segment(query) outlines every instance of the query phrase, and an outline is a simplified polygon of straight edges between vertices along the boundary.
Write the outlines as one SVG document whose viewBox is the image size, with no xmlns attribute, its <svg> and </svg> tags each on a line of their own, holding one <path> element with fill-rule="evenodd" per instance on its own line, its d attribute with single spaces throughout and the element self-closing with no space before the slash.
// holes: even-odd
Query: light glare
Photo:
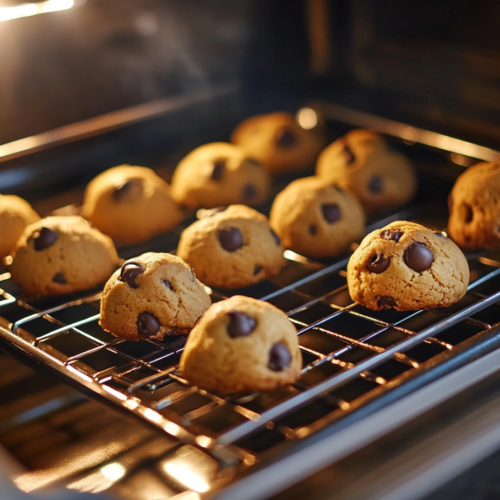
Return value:
<svg viewBox="0 0 500 500">
<path fill-rule="evenodd" d="M 0 22 L 26 17 L 34 16 L 34 15 L 71 9 L 74 5 L 74 0 L 48 0 L 44 2 L 24 4 L 23 5 L 7 7 L 0 7 Z"/>
</svg>

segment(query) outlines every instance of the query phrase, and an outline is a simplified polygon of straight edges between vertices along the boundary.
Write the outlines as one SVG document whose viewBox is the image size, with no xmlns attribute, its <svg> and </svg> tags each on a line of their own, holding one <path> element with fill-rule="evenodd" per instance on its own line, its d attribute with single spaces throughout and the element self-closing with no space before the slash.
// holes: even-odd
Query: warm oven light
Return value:
<svg viewBox="0 0 500 500">
<path fill-rule="evenodd" d="M 48 0 L 38 3 L 28 3 L 17 6 L 5 7 L 0 7 L 0 21 L 6 21 L 19 18 L 33 16 L 39 14 L 47 13 L 71 9 L 75 4 L 74 0 Z"/>
</svg>

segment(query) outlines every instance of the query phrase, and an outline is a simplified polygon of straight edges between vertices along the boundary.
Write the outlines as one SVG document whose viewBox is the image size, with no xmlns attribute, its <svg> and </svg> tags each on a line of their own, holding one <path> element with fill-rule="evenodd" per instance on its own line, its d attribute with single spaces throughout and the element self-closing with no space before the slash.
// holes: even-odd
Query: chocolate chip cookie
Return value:
<svg viewBox="0 0 500 500">
<path fill-rule="evenodd" d="M 365 217 L 363 209 L 360 203 L 354 196 L 343 189 L 319 177 L 306 177 L 295 181 L 288 185 L 276 198 L 271 209 L 270 220 L 272 226 L 280 237 L 285 247 L 303 255 L 320 258 L 334 256 L 347 249 L 350 243 L 356 240 L 360 240 L 364 235 Z"/>
<path fill-rule="evenodd" d="M 449 197 L 450 216 L 448 226 L 449 235 L 461 246 L 465 248 L 500 248 L 500 161 L 491 163 L 480 163 L 467 169 L 457 180 Z"/>
<path fill-rule="evenodd" d="M 316 159 L 325 144 L 325 136 L 323 127 L 319 126 L 309 130 L 302 128 L 292 114 L 285 112 L 276 112 L 252 117 L 241 123 L 233 132 L 231 141 L 243 148 L 248 155 L 262 162 L 265 167 L 272 173 L 302 170 L 313 166 Z"/>
<path fill-rule="evenodd" d="M 405 203 L 411 199 L 415 193 L 417 186 L 417 179 L 412 166 L 407 158 L 401 153 L 391 150 L 380 134 L 367 130 L 353 130 L 327 147 L 321 154 L 317 161 L 316 171 L 317 175 L 350 191 L 357 196 L 367 210 L 375 210 L 392 208 Z"/>
<path fill-rule="evenodd" d="M 170 186 L 149 168 L 124 165 L 103 172 L 90 182 L 85 192 L 82 210 L 82 215 L 101 231 L 110 236 L 119 244 L 134 244 L 148 239 L 157 234 L 175 227 L 182 218 L 182 212 L 172 198 L 170 192 Z"/>
<path fill-rule="evenodd" d="M 196 222 L 183 231 L 176 254 L 190 264 L 202 282 L 210 286 L 226 288 L 238 288 L 260 282 L 278 273 L 284 262 L 283 247 L 279 238 L 270 226 L 267 218 L 253 209 L 242 205 L 233 205 L 221 211 L 208 211 L 207 216 Z"/>
<path fill-rule="evenodd" d="M 106 284 L 101 301 L 101 314 L 100 323 L 102 328 L 116 336 L 134 340 L 149 338 L 161 339 L 165 335 L 187 333 L 210 305 L 211 300 L 202 283 L 196 279 L 193 270 L 180 258 L 170 254 L 150 252 L 125 262 L 120 270 L 116 271 Z"/>
<path fill-rule="evenodd" d="M 180 363 L 180 368 L 184 377 L 193 384 L 201 388 L 229 392 L 268 390 L 295 382 L 299 378 L 302 363 L 296 330 L 283 312 L 268 303 L 241 296 L 235 296 L 230 299 L 215 303 L 210 307 L 190 333 Z"/>
<path fill-rule="evenodd" d="M 10 266 L 11 278 L 27 292 L 42 294 L 64 294 L 93 287 L 108 279 L 118 265 L 118 257 L 111 239 L 96 229 L 91 227 L 87 221 L 78 216 L 62 216 L 58 217 L 48 217 L 26 227 L 13 252 L 13 261 Z"/>
<path fill-rule="evenodd" d="M 33 223 L 40 219 L 38 215 L 33 209 L 30 204 L 20 197 L 13 195 L 0 195 L 0 259 L 2 259 L 11 253 L 24 230 L 28 225 Z"/>
<path fill-rule="evenodd" d="M 458 302 L 466 292 L 469 281 L 469 268 L 466 258 L 456 244 L 443 232 L 433 231 L 415 223 L 399 221 L 390 224 L 384 228 L 376 230 L 366 236 L 350 259 L 347 269 L 347 278 L 350 295 L 354 301 L 373 310 L 389 309 L 393 308 L 400 311 L 446 307 Z"/>
<path fill-rule="evenodd" d="M 172 181 L 172 196 L 178 202 L 193 208 L 203 207 L 208 208 L 233 204 L 257 205 L 263 202 L 268 196 L 270 185 L 270 176 L 259 161 L 246 155 L 242 148 L 228 143 L 211 143 L 197 148 L 185 157 L 179 164 L 174 173 Z"/>
</svg>

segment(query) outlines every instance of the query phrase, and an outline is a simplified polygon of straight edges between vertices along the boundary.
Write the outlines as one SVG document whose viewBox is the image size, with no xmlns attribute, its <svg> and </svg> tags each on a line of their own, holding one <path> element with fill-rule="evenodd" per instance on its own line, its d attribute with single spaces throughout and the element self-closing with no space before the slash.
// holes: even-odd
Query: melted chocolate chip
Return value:
<svg viewBox="0 0 500 500">
<path fill-rule="evenodd" d="M 385 307 L 390 308 L 397 307 L 397 303 L 395 299 L 393 297 L 387 296 L 380 296 L 378 300 L 378 306 L 381 307 Z"/>
<path fill-rule="evenodd" d="M 130 261 L 132 262 L 127 262 L 123 265 L 121 269 L 120 278 L 119 278 L 122 282 L 127 283 L 130 287 L 135 289 L 139 288 L 139 284 L 136 283 L 136 278 L 144 273 L 144 269 L 141 263 Z"/>
<path fill-rule="evenodd" d="M 247 314 L 239 311 L 232 311 L 228 313 L 228 315 L 230 320 L 227 329 L 229 336 L 233 338 L 250 335 L 255 329 L 257 324 L 255 319 Z"/>
<path fill-rule="evenodd" d="M 250 163 L 255 166 L 259 166 L 260 167 L 262 165 L 260 161 L 254 158 L 248 158 L 245 160 L 249 163 Z"/>
<path fill-rule="evenodd" d="M 279 147 L 287 148 L 295 146 L 298 141 L 298 140 L 294 133 L 287 129 L 283 129 L 276 139 L 276 145 Z"/>
<path fill-rule="evenodd" d="M 286 368 L 291 364 L 292 358 L 288 349 L 284 343 L 278 342 L 272 346 L 270 351 L 268 367 L 274 371 L 282 371 Z"/>
<path fill-rule="evenodd" d="M 344 144 L 344 149 L 343 147 L 344 154 L 346 158 L 346 164 L 350 165 L 351 164 L 355 162 L 355 156 L 350 147 L 345 143 Z"/>
<path fill-rule="evenodd" d="M 112 195 L 115 201 L 120 201 L 129 193 L 132 188 L 133 183 L 132 181 L 128 181 L 113 190 Z"/>
<path fill-rule="evenodd" d="M 317 234 L 317 226 L 315 224 L 311 224 L 309 227 L 309 233 L 314 236 L 315 235 Z"/>
<path fill-rule="evenodd" d="M 377 175 L 375 175 L 370 178 L 369 185 L 368 184 L 369 190 L 373 193 L 378 193 L 382 192 L 383 188 L 383 182 L 381 177 Z"/>
<path fill-rule="evenodd" d="M 471 206 L 467 204 L 463 204 L 463 214 L 464 220 L 466 223 L 470 223 L 473 219 L 473 211 Z"/>
<path fill-rule="evenodd" d="M 67 282 L 63 274 L 61 273 L 57 273 L 53 276 L 52 280 L 53 282 L 61 284 L 67 284 Z"/>
<path fill-rule="evenodd" d="M 422 243 L 416 242 L 406 249 L 403 257 L 405 262 L 408 267 L 417 272 L 422 272 L 430 268 L 434 260 L 434 256 L 428 246 Z"/>
<path fill-rule="evenodd" d="M 138 334 L 142 337 L 149 337 L 155 335 L 160 329 L 160 323 L 156 317 L 152 314 L 148 312 L 143 312 L 138 316 L 137 321 L 137 326 Z"/>
<path fill-rule="evenodd" d="M 332 224 L 340 220 L 341 216 L 341 212 L 340 207 L 336 204 L 321 204 L 321 210 L 324 218 L 328 223 Z"/>
<path fill-rule="evenodd" d="M 281 241 L 279 237 L 271 227 L 270 229 L 271 235 L 272 235 L 275 241 L 277 246 L 279 246 L 281 245 Z"/>
<path fill-rule="evenodd" d="M 255 276 L 257 275 L 262 271 L 263 267 L 259 265 L 255 265 L 253 275 Z"/>
<path fill-rule="evenodd" d="M 243 238 L 242 234 L 240 230 L 236 228 L 228 228 L 230 229 L 220 230 L 218 234 L 219 241 L 221 245 L 225 250 L 229 252 L 233 252 L 239 249 L 243 246 Z"/>
<path fill-rule="evenodd" d="M 391 229 L 389 230 L 383 230 L 380 235 L 382 239 L 395 241 L 397 243 L 404 234 L 404 232 L 398 229 Z"/>
<path fill-rule="evenodd" d="M 254 200 L 257 196 L 257 188 L 253 185 L 249 184 L 244 187 L 242 194 L 244 200 L 246 201 L 250 201 Z"/>
<path fill-rule="evenodd" d="M 34 241 L 34 247 L 35 251 L 41 251 L 48 248 L 54 244 L 58 237 L 58 233 L 55 231 L 45 227 L 43 227 L 37 231 L 31 236 Z"/>
<path fill-rule="evenodd" d="M 225 167 L 226 161 L 225 159 L 218 159 L 213 162 L 213 169 L 211 175 L 211 179 L 215 181 L 219 181 L 222 179 Z"/>
<path fill-rule="evenodd" d="M 371 272 L 378 274 L 380 274 L 385 271 L 388 267 L 390 263 L 390 258 L 384 258 L 383 254 L 376 254 L 369 258 L 368 262 L 366 265 L 366 269 Z"/>
<path fill-rule="evenodd" d="M 164 285 L 165 285 L 168 289 L 173 290 L 173 288 L 170 281 L 168 280 L 163 280 Z"/>
</svg>

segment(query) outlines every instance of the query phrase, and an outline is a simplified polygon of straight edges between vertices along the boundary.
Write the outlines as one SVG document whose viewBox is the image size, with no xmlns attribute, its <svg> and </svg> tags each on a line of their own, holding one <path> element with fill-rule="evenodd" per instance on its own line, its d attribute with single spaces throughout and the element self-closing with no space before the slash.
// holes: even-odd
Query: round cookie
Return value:
<svg viewBox="0 0 500 500">
<path fill-rule="evenodd" d="M 466 293 L 469 280 L 469 268 L 466 258 L 454 242 L 444 233 L 428 229 L 418 224 L 402 221 L 394 222 L 383 228 L 374 231 L 364 238 L 360 245 L 350 258 L 347 269 L 347 278 L 350 296 L 354 301 L 373 310 L 396 309 L 400 311 L 446 307 L 458 302 Z"/>
<path fill-rule="evenodd" d="M 318 158 L 315 174 L 355 194 L 367 210 L 373 210 L 393 208 L 410 200 L 415 193 L 417 186 L 417 179 L 414 171 L 409 161 L 403 154 L 391 150 L 380 134 L 367 130 L 353 130 L 327 147 Z"/>
<path fill-rule="evenodd" d="M 262 162 L 267 169 L 273 173 L 302 170 L 313 166 L 315 161 L 325 144 L 325 136 L 323 127 L 319 126 L 309 130 L 302 128 L 292 114 L 285 112 L 276 112 L 252 117 L 241 123 L 233 132 L 231 139 L 233 143 L 242 147 L 248 155 Z"/>
<path fill-rule="evenodd" d="M 180 361 L 180 368 L 184 377 L 191 383 L 201 388 L 229 392 L 238 392 L 260 390 L 271 390 L 277 387 L 295 382 L 300 376 L 302 361 L 296 329 L 283 312 L 268 303 L 247 297 L 234 296 L 229 299 L 215 303 L 210 307 L 190 333 Z"/>
<path fill-rule="evenodd" d="M 26 227 L 40 219 L 38 215 L 33 209 L 30 204 L 20 197 L 13 195 L 0 195 L 0 259 L 9 255 L 14 248 L 19 238 Z"/>
<path fill-rule="evenodd" d="M 132 244 L 146 240 L 157 234 L 175 227 L 182 218 L 182 212 L 172 198 L 169 185 L 149 168 L 123 165 L 108 170 L 100 174 L 91 181 L 86 188 L 82 210 L 82 216 L 91 221 L 93 225 L 119 243 Z"/>
<path fill-rule="evenodd" d="M 179 203 L 195 208 L 201 207 L 210 208 L 239 203 L 249 205 L 256 205 L 261 203 L 268 197 L 270 185 L 270 177 L 258 160 L 248 157 L 240 147 L 227 143 L 211 143 L 199 147 L 186 156 L 179 164 L 174 173 L 172 181 L 172 196 Z"/>
<path fill-rule="evenodd" d="M 210 211 L 207 216 L 183 230 L 176 254 L 190 264 L 202 282 L 210 286 L 229 288 L 238 288 L 260 282 L 278 273 L 284 262 L 282 245 L 278 237 L 271 228 L 267 217 L 248 207 L 241 205 L 233 205 L 221 211 Z"/>
<path fill-rule="evenodd" d="M 270 217 L 271 224 L 280 237 L 285 247 L 301 254 L 317 258 L 330 257 L 338 254 L 347 249 L 350 243 L 363 237 L 365 224 L 365 216 L 362 206 L 354 196 L 340 188 L 318 177 L 306 177 L 295 181 L 290 184 L 276 197 L 271 210 Z"/>
<path fill-rule="evenodd" d="M 103 329 L 116 336 L 132 340 L 140 340 L 146 338 L 162 339 L 164 335 L 187 333 L 210 305 L 211 300 L 202 283 L 197 280 L 192 269 L 180 258 L 170 254 L 149 252 L 125 262 L 121 269 L 117 270 L 106 284 L 101 301 L 101 314 L 100 323 Z"/>
<path fill-rule="evenodd" d="M 469 168 L 459 176 L 449 196 L 449 204 L 450 214 L 448 229 L 450 236 L 461 246 L 465 248 L 478 248 L 482 247 L 493 248 L 500 248 L 500 161 L 490 163 L 481 163 Z"/>
<path fill-rule="evenodd" d="M 10 266 L 11 278 L 27 292 L 43 294 L 64 294 L 93 287 L 108 279 L 116 268 L 119 260 L 115 248 L 111 239 L 89 225 L 88 221 L 76 216 L 61 216 L 57 217 L 48 217 L 26 227 L 13 252 L 13 261 Z"/>
</svg>

